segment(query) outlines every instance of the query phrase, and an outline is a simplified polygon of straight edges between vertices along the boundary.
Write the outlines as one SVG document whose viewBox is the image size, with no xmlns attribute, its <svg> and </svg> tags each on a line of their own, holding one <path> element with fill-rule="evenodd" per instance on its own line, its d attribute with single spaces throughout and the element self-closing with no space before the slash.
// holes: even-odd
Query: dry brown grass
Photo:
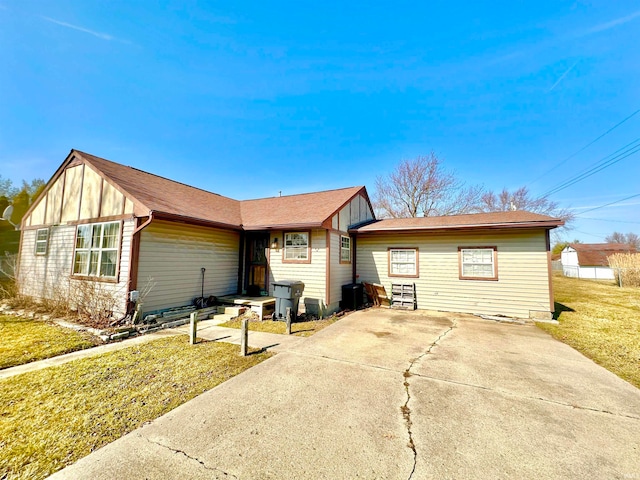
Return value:
<svg viewBox="0 0 640 480">
<path fill-rule="evenodd" d="M 291 331 L 293 335 L 304 337 L 308 337 L 334 323 L 340 318 L 336 316 L 332 316 L 326 319 L 295 322 L 291 324 Z M 283 321 L 274 321 L 266 320 L 262 321 L 256 320 L 250 320 L 248 323 L 248 329 L 251 331 L 256 331 L 279 334 L 285 334 L 286 330 L 286 323 Z M 236 328 L 241 328 L 241 319 L 234 319 L 220 325 L 221 327 Z"/>
<path fill-rule="evenodd" d="M 68 465 L 219 384 L 270 357 L 271 353 L 256 353 L 245 357 L 239 356 L 239 347 L 235 345 L 203 341 L 190 347 L 186 336 L 175 336 L 101 355 L 0 380 L 0 479 L 41 479 Z"/>
<path fill-rule="evenodd" d="M 640 253 L 617 253 L 608 257 L 609 267 L 616 269 L 616 281 L 626 287 L 640 287 Z"/>
<path fill-rule="evenodd" d="M 570 345 L 599 364 L 636 386 L 640 389 L 640 288 L 619 287 L 612 282 L 603 282 L 564 277 L 560 274 L 554 274 L 553 281 L 556 305 L 556 315 L 560 325 L 538 323 L 539 327 L 549 332 L 556 338 Z"/>
<path fill-rule="evenodd" d="M 6 315 L 0 317 L 0 361 L 0 369 L 6 368 L 48 358 L 75 351 L 92 347 L 102 342 L 98 338 L 87 333 L 79 332 L 40 320 L 28 319 Z"/>
</svg>

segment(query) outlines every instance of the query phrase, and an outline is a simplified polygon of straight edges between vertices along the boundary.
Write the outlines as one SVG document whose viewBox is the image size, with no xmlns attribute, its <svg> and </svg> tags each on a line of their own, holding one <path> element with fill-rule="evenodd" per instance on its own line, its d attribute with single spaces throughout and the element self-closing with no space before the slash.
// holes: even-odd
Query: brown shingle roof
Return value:
<svg viewBox="0 0 640 480">
<path fill-rule="evenodd" d="M 361 186 L 304 194 L 241 201 L 241 212 L 244 228 L 248 230 L 256 230 L 268 227 L 306 227 L 319 226 L 326 221 L 338 210 L 357 194 L 365 188 Z"/>
<path fill-rule="evenodd" d="M 383 219 L 352 230 L 358 233 L 395 232 L 402 231 L 435 230 L 493 228 L 518 228 L 535 227 L 554 228 L 564 224 L 562 220 L 544 215 L 523 211 L 507 211 L 503 212 L 497 212 L 444 216 L 423 217 L 394 219 Z"/>
<path fill-rule="evenodd" d="M 92 165 L 126 194 L 134 199 L 137 215 L 144 216 L 153 211 L 155 216 L 205 222 L 236 228 L 251 230 L 267 228 L 306 228 L 319 227 L 361 190 L 366 197 L 366 189 L 361 186 L 304 194 L 240 201 L 229 198 L 110 161 L 81 151 L 72 150 L 70 157 L 74 155 Z"/>
<path fill-rule="evenodd" d="M 579 266 L 610 266 L 607 259 L 610 255 L 618 253 L 636 253 L 636 249 L 631 245 L 619 243 L 607 243 L 591 244 L 573 243 L 568 245 L 577 252 Z"/>
<path fill-rule="evenodd" d="M 133 168 L 82 152 L 73 151 L 79 156 L 95 167 L 141 204 L 140 206 L 156 213 L 194 219 L 236 227 L 241 225 L 240 203 L 236 200 L 190 186 Z"/>
</svg>

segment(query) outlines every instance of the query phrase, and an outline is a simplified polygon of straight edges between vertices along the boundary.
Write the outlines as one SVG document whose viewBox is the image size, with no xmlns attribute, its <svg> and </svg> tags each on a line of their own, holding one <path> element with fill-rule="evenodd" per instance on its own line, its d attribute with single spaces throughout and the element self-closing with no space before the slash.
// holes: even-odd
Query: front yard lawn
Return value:
<svg viewBox="0 0 640 480">
<path fill-rule="evenodd" d="M 244 357 L 239 356 L 239 346 L 205 341 L 189 346 L 187 336 L 175 336 L 80 360 L 0 380 L 0 478 L 33 479 L 44 478 L 118 438 L 266 359 L 273 354 L 260 352 Z"/>
<path fill-rule="evenodd" d="M 560 325 L 538 323 L 539 327 L 550 333 L 556 338 L 566 343 L 625 380 L 640 388 L 640 288 L 625 287 L 621 288 L 610 282 L 602 282 L 565 277 L 560 274 L 554 274 L 553 283 L 556 306 L 556 316 Z"/>
<path fill-rule="evenodd" d="M 337 321 L 340 317 L 332 316 L 326 319 L 305 321 L 297 322 L 292 322 L 291 327 L 291 334 L 297 336 L 308 337 Z M 283 321 L 270 321 L 272 320 L 256 321 L 250 320 L 248 323 L 248 330 L 280 334 L 285 334 L 286 330 L 286 323 Z M 234 319 L 219 325 L 222 327 L 234 328 L 241 329 L 241 319 Z"/>
<path fill-rule="evenodd" d="M 48 358 L 67 353 L 92 347 L 102 342 L 96 336 L 83 332 L 79 332 L 40 320 L 28 319 L 14 316 L 4 315 L 0 317 L 0 369 L 6 368 Z"/>
</svg>

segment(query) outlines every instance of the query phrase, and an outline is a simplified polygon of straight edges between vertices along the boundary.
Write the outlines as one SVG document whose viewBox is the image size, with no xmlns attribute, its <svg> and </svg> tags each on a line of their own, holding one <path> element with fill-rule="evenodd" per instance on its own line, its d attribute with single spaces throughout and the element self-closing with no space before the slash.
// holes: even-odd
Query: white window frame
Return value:
<svg viewBox="0 0 640 480">
<path fill-rule="evenodd" d="M 351 236 L 340 235 L 340 263 L 351 263 Z M 346 240 L 346 245 L 344 244 Z"/>
<path fill-rule="evenodd" d="M 497 246 L 476 246 L 474 247 L 459 247 L 459 278 L 462 280 L 475 280 L 498 281 L 497 254 Z M 487 266 L 490 266 L 490 271 L 482 271 L 487 270 Z"/>
<path fill-rule="evenodd" d="M 402 277 L 419 278 L 419 249 L 416 247 L 388 247 L 388 273 L 389 277 Z M 407 255 L 411 253 L 414 255 Z"/>
<path fill-rule="evenodd" d="M 116 279 L 118 274 L 118 267 L 120 244 L 120 238 L 122 227 L 121 221 L 107 222 L 84 224 L 77 226 L 72 269 L 73 276 L 93 278 Z M 105 230 L 111 225 L 115 225 L 117 229 L 115 235 L 111 235 L 106 238 L 111 238 L 110 245 L 105 246 Z M 108 267 L 113 267 L 113 274 L 105 274 L 104 270 Z M 105 262 L 109 257 L 113 258 L 111 262 Z M 86 232 L 81 235 L 81 230 Z M 98 233 L 97 237 L 94 233 Z"/>
<path fill-rule="evenodd" d="M 283 263 L 310 263 L 310 232 L 306 231 L 294 231 L 290 232 L 285 232 L 284 234 Z"/>
<path fill-rule="evenodd" d="M 35 247 L 35 254 L 40 256 L 47 255 L 48 250 L 49 234 L 49 228 L 40 228 L 36 230 Z M 44 235 L 41 237 L 42 232 Z"/>
</svg>

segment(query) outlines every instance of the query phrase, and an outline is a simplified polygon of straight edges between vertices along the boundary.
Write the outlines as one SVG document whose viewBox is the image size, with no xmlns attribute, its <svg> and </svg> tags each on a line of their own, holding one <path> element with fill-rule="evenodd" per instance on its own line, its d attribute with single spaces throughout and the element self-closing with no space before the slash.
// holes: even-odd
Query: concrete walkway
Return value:
<svg viewBox="0 0 640 480">
<path fill-rule="evenodd" d="M 16 375 L 66 363 L 77 359 L 86 358 L 130 347 L 169 336 L 189 333 L 189 324 L 175 328 L 162 330 L 145 335 L 138 336 L 120 341 L 69 353 L 50 358 L 0 370 L 0 379 L 8 378 Z M 248 336 L 248 343 L 250 347 L 266 349 L 276 351 L 284 351 L 305 341 L 305 337 L 291 336 L 249 331 Z M 240 345 L 240 330 L 231 328 L 220 327 L 216 325 L 215 321 L 205 320 L 198 322 L 197 336 L 202 339 L 219 341 Z"/>
<path fill-rule="evenodd" d="M 599 478 L 640 479 L 640 391 L 532 325 L 504 325 L 472 317 L 383 310 L 354 313 L 299 344 L 295 345 L 55 474 L 53 479 L 290 479 L 424 479 Z"/>
</svg>

